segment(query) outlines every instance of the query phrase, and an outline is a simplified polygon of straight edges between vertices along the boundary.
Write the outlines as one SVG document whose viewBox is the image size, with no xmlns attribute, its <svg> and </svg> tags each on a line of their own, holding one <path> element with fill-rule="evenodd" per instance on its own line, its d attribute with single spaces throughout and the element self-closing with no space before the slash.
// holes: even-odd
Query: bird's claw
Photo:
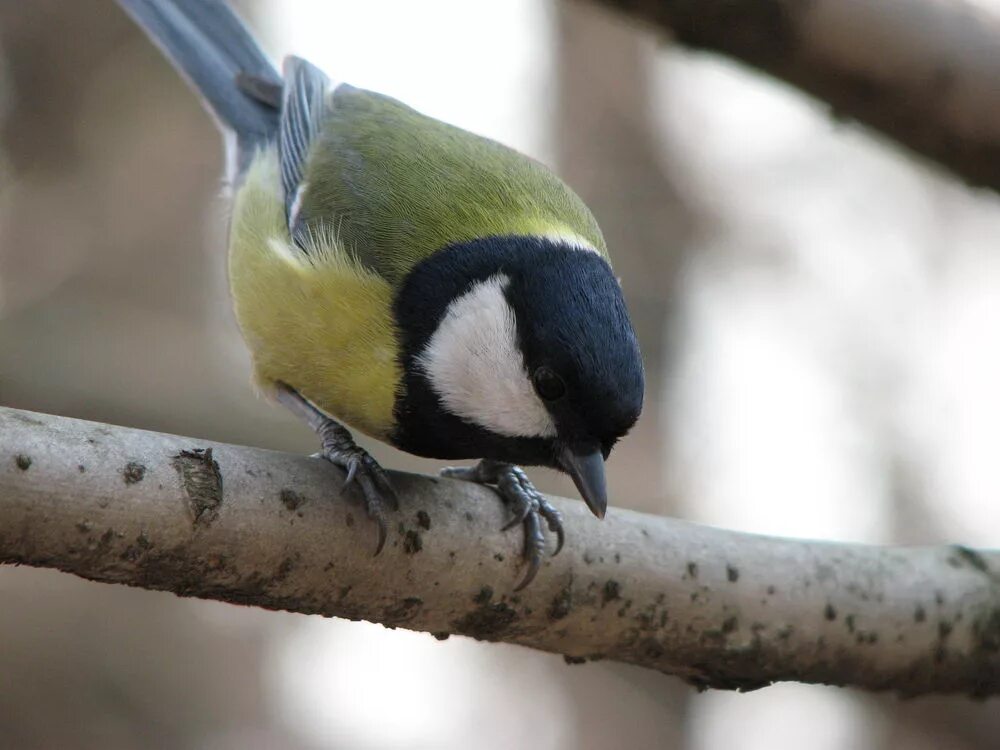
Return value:
<svg viewBox="0 0 1000 750">
<path fill-rule="evenodd" d="M 378 530 L 375 557 L 381 552 L 387 539 L 386 509 L 398 510 L 398 498 L 386 473 L 374 458 L 363 449 L 357 446 L 349 436 L 350 444 L 346 446 L 341 435 L 336 443 L 324 437 L 323 451 L 318 455 L 346 471 L 346 476 L 341 492 L 345 491 L 352 485 L 360 486 L 367 514 L 370 519 L 376 523 Z"/>
<path fill-rule="evenodd" d="M 384 508 L 398 509 L 398 499 L 386 473 L 374 458 L 355 443 L 349 431 L 337 421 L 325 414 L 299 392 L 286 383 L 278 382 L 274 388 L 277 400 L 307 422 L 320 438 L 322 450 L 313 457 L 322 458 L 345 470 L 346 476 L 341 492 L 355 484 L 360 485 L 367 514 L 378 526 L 378 534 L 375 556 L 382 552 L 387 536 L 387 526 Z"/>
<path fill-rule="evenodd" d="M 343 489 L 345 489 L 356 481 L 357 471 L 361 463 L 360 461 L 349 461 L 348 463 L 347 474 L 344 482 Z"/>
<path fill-rule="evenodd" d="M 505 504 L 511 507 L 512 519 L 503 526 L 504 531 L 523 524 L 525 537 L 523 555 L 526 565 L 524 574 L 514 590 L 518 591 L 526 587 L 535 577 L 541 565 L 545 550 L 545 536 L 541 526 L 543 518 L 551 532 L 557 535 L 557 543 L 553 556 L 559 553 L 563 547 L 565 538 L 561 514 L 537 490 L 522 469 L 516 466 L 488 460 L 484 460 L 472 467 L 446 468 L 441 471 L 442 476 L 484 484 L 494 485 Z"/>
</svg>

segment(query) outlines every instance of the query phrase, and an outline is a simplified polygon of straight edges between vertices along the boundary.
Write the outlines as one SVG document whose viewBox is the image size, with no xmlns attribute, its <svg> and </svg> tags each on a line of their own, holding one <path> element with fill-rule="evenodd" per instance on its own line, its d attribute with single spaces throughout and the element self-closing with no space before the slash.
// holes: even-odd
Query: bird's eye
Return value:
<svg viewBox="0 0 1000 750">
<path fill-rule="evenodd" d="M 561 377 L 548 367 L 542 366 L 535 370 L 533 377 L 533 383 L 537 393 L 543 400 L 550 401 L 555 401 L 562 397 L 566 391 L 566 387 L 564 382 Z"/>
</svg>

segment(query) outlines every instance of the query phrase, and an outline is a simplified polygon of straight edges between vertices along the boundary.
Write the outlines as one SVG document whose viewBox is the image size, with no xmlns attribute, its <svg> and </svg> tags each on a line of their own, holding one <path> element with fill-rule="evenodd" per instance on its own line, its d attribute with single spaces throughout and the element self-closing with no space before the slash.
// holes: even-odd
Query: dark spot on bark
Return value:
<svg viewBox="0 0 1000 750">
<path fill-rule="evenodd" d="M 855 633 L 855 615 L 849 614 L 845 619 L 845 624 L 847 628 L 850 633 Z"/>
<path fill-rule="evenodd" d="M 180 451 L 171 462 L 179 475 L 193 515 L 194 527 L 207 526 L 216 520 L 223 498 L 223 481 L 218 462 L 214 460 L 212 448 Z"/>
<path fill-rule="evenodd" d="M 405 622 L 415 617 L 422 607 L 423 603 L 422 599 L 418 597 L 407 597 L 397 604 L 385 609 L 384 614 L 385 619 L 392 623 L 398 623 Z"/>
<path fill-rule="evenodd" d="M 975 619 L 972 624 L 973 648 L 982 654 L 997 654 L 1000 650 L 1000 607 L 994 607 Z"/>
<path fill-rule="evenodd" d="M 438 631 L 432 633 L 433 637 L 438 640 L 441 641 L 447 640 L 451 634 L 445 631 Z"/>
<path fill-rule="evenodd" d="M 291 557 L 285 557 L 279 565 L 277 570 L 273 577 L 274 583 L 279 583 L 285 580 L 290 574 L 294 568 L 297 561 Z"/>
<path fill-rule="evenodd" d="M 563 655 L 564 662 L 568 665 L 576 665 L 585 664 L 587 661 L 586 657 L 573 656 L 569 655 Z"/>
<path fill-rule="evenodd" d="M 660 642 L 653 638 L 647 638 L 642 645 L 641 650 L 646 657 L 650 659 L 657 659 L 661 657 L 665 654 L 665 650 Z"/>
<path fill-rule="evenodd" d="M 79 473 L 83 473 L 87 470 L 86 469 L 85 465 L 81 464 L 78 464 L 77 469 Z"/>
<path fill-rule="evenodd" d="M 134 544 L 128 546 L 121 556 L 121 559 L 125 560 L 131 563 L 137 563 L 149 550 L 153 548 L 153 545 L 145 535 L 144 532 L 140 532 L 136 539 Z"/>
<path fill-rule="evenodd" d="M 354 526 L 355 520 L 353 514 L 348 512 L 345 518 L 345 525 L 349 528 Z"/>
<path fill-rule="evenodd" d="M 925 610 L 922 605 L 917 605 L 914 612 L 914 622 L 919 623 L 923 623 L 926 619 L 926 614 Z"/>
<path fill-rule="evenodd" d="M 493 557 L 496 561 L 501 562 L 505 561 L 505 556 L 501 553 L 495 553 Z"/>
<path fill-rule="evenodd" d="M 650 610 L 637 613 L 636 618 L 636 622 L 641 630 L 650 630 L 655 629 L 653 618 L 655 611 L 650 608 Z"/>
<path fill-rule="evenodd" d="M 939 590 L 935 592 L 935 601 L 938 606 L 942 606 L 945 602 L 945 598 L 943 593 Z"/>
<path fill-rule="evenodd" d="M 583 555 L 583 559 L 585 564 L 590 565 L 593 563 L 594 559 L 592 555 L 589 551 L 585 551 Z"/>
<path fill-rule="evenodd" d="M 338 593 L 338 601 L 342 601 L 348 596 L 351 591 L 353 587 L 350 585 L 346 585 L 348 586 L 341 587 Z"/>
<path fill-rule="evenodd" d="M 943 640 L 949 637 L 953 629 L 952 623 L 943 620 L 938 623 L 938 629 L 939 639 Z"/>
<path fill-rule="evenodd" d="M 739 570 L 735 567 L 731 565 L 727 564 L 726 568 L 727 580 L 732 583 L 738 582 L 740 574 Z"/>
<path fill-rule="evenodd" d="M 138 462 L 128 462 L 122 470 L 123 479 L 126 485 L 132 485 L 141 482 L 144 478 L 146 471 L 146 467 L 142 464 Z"/>
<path fill-rule="evenodd" d="M 769 596 L 773 596 L 776 592 L 776 589 L 774 585 L 769 585 L 766 590 L 766 591 Z"/>
<path fill-rule="evenodd" d="M 491 605 L 492 591 L 489 587 L 484 587 L 474 599 L 478 606 L 475 610 L 452 622 L 452 627 L 457 632 L 481 640 L 496 640 L 509 631 L 519 618 L 516 611 L 502 601 Z"/>
<path fill-rule="evenodd" d="M 22 471 L 27 471 L 31 466 L 33 462 L 31 457 L 27 455 L 23 454 L 17 454 L 15 458 L 15 463 L 18 469 Z"/>
<path fill-rule="evenodd" d="M 614 556 L 614 559 L 616 564 L 620 564 L 621 560 L 621 554 L 616 552 Z"/>
<path fill-rule="evenodd" d="M 470 522 L 474 521 L 474 515 L 470 512 L 466 511 L 464 515 L 466 520 Z"/>
<path fill-rule="evenodd" d="M 977 570 L 984 573 L 989 573 L 989 567 L 986 561 L 980 553 L 970 548 L 960 545 L 954 545 L 952 548 L 960 561 Z"/>
<path fill-rule="evenodd" d="M 837 617 L 837 612 L 833 605 L 828 603 L 825 608 L 824 613 L 825 619 L 829 621 L 834 621 Z"/>
<path fill-rule="evenodd" d="M 416 515 L 417 523 L 419 527 L 425 530 L 430 530 L 431 526 L 431 520 L 429 514 L 423 510 L 419 510 Z"/>
<path fill-rule="evenodd" d="M 99 556 L 105 554 L 110 550 L 115 534 L 113 530 L 109 528 L 102 535 L 96 547 L 96 552 Z"/>
<path fill-rule="evenodd" d="M 640 636 L 640 631 L 636 628 L 629 628 L 622 633 L 619 642 L 619 648 L 632 650 L 637 643 Z"/>
<path fill-rule="evenodd" d="M 935 648 L 934 653 L 934 661 L 939 664 L 945 661 L 947 654 L 947 650 L 944 645 L 939 643 Z"/>
<path fill-rule="evenodd" d="M 723 635 L 727 635 L 736 631 L 738 627 L 738 618 L 735 616 L 728 616 L 723 622 L 721 626 L 721 631 Z"/>
<path fill-rule="evenodd" d="M 298 510 L 306 501 L 305 497 L 294 490 L 289 488 L 285 488 L 280 491 L 280 500 L 286 509 L 293 512 Z"/>
<path fill-rule="evenodd" d="M 422 550 L 422 538 L 420 534 L 414 530 L 407 530 L 404 537 L 403 549 L 406 554 L 416 554 Z"/>
<path fill-rule="evenodd" d="M 694 562 L 689 561 L 686 567 L 688 576 L 693 579 L 696 579 L 698 576 L 698 565 Z"/>
<path fill-rule="evenodd" d="M 602 605 L 604 605 L 611 601 L 616 600 L 620 598 L 620 585 L 616 580 L 609 579 L 604 585 L 602 593 Z"/>
</svg>

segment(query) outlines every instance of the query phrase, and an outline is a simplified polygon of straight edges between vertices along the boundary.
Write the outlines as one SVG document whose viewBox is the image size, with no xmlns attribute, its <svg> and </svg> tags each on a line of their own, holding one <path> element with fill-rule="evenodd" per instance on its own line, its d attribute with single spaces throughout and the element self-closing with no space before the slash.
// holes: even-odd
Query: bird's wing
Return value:
<svg viewBox="0 0 1000 750">
<path fill-rule="evenodd" d="M 313 235 L 332 232 L 338 245 L 393 284 L 399 283 L 416 263 L 446 246 L 483 237 L 511 235 L 543 235 L 591 248 L 605 256 L 606 248 L 598 226 L 586 206 L 564 183 L 538 162 L 495 142 L 427 117 L 391 98 L 343 84 L 330 95 L 319 126 L 311 131 L 313 142 L 295 201 L 295 219 Z M 286 83 L 286 102 L 297 100 Z"/>
<path fill-rule="evenodd" d="M 328 108 L 328 97 L 331 83 L 328 77 L 312 64 L 300 58 L 291 56 L 285 59 L 283 67 L 284 84 L 281 101 L 278 146 L 279 161 L 287 224 L 293 239 L 298 239 L 305 228 L 299 217 L 299 209 L 308 184 L 305 180 L 305 172 L 308 158 Z"/>
</svg>

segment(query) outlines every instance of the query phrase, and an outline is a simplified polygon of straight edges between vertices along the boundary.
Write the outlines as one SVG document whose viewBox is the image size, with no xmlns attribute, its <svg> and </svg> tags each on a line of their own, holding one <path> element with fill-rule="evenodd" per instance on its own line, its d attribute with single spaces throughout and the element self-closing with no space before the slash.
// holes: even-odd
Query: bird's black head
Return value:
<svg viewBox="0 0 1000 750">
<path fill-rule="evenodd" d="M 603 464 L 615 443 L 632 427 L 641 412 L 644 384 L 641 357 L 619 285 L 606 261 L 594 251 L 546 239 L 526 237 L 487 238 L 449 248 L 418 265 L 397 297 L 396 316 L 402 333 L 405 388 L 397 403 L 397 445 L 410 452 L 442 458 L 484 457 L 514 463 L 547 465 L 568 472 L 595 514 L 603 515 L 606 505 Z"/>
</svg>

